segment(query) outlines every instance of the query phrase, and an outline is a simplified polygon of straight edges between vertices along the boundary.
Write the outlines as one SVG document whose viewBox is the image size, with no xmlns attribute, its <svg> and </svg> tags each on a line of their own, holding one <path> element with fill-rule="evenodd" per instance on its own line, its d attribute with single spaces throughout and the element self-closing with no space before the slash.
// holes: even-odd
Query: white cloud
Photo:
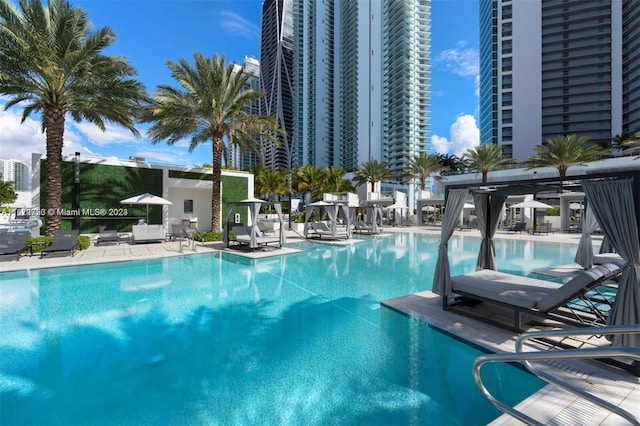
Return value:
<svg viewBox="0 0 640 426">
<path fill-rule="evenodd" d="M 101 146 L 105 146 L 115 144 L 126 144 L 138 142 L 138 138 L 128 129 L 110 124 L 105 125 L 106 129 L 104 132 L 92 123 L 87 122 L 73 123 L 74 129 L 81 133 L 85 137 L 87 141 L 94 145 Z"/>
<path fill-rule="evenodd" d="M 230 11 L 224 11 L 219 13 L 219 18 L 221 21 L 221 26 L 230 33 L 236 35 L 249 39 L 259 38 L 260 30 L 258 26 L 237 14 Z"/>
<path fill-rule="evenodd" d="M 478 50 L 464 47 L 465 43 L 460 43 L 458 48 L 445 50 L 439 53 L 434 62 L 446 70 L 463 77 L 476 77 L 479 73 L 479 54 Z"/>
<path fill-rule="evenodd" d="M 479 133 L 475 118 L 471 115 L 459 115 L 454 123 L 450 126 L 450 139 L 436 135 L 432 135 L 431 143 L 436 152 L 445 154 L 450 152 L 457 156 L 461 156 L 469 149 L 478 146 L 480 142 Z"/>
<path fill-rule="evenodd" d="M 41 131 L 41 124 L 37 121 L 27 117 L 24 123 L 20 123 L 22 112 L 21 108 L 15 108 L 5 111 L 4 105 L 0 105 L 0 157 L 6 159 L 13 159 L 18 160 L 27 164 L 31 164 L 31 153 L 44 153 L 46 148 L 45 145 L 45 136 Z"/>
</svg>

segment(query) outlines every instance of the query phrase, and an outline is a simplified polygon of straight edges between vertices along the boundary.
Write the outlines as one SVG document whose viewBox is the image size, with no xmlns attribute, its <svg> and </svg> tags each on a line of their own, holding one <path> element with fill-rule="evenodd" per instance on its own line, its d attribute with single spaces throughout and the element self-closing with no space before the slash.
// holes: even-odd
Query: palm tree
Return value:
<svg viewBox="0 0 640 426">
<path fill-rule="evenodd" d="M 404 171 L 403 180 L 405 183 L 415 179 L 419 181 L 421 190 L 424 191 L 426 187 L 426 180 L 432 176 L 436 179 L 441 179 L 441 177 L 436 175 L 436 174 L 449 169 L 440 163 L 440 159 L 438 155 L 421 153 L 410 158 L 408 166 Z"/>
<path fill-rule="evenodd" d="M 534 150 L 537 156 L 530 156 L 524 165 L 530 168 L 544 167 L 549 166 L 557 169 L 561 178 L 565 177 L 568 168 L 575 165 L 585 166 L 586 163 L 599 159 L 605 151 L 599 146 L 595 144 L 588 144 L 589 137 L 585 136 L 578 136 L 574 135 L 568 135 L 560 136 L 547 140 L 546 144 L 534 146 Z"/>
<path fill-rule="evenodd" d="M 458 172 L 463 171 L 466 167 L 465 161 L 461 158 L 453 154 L 436 154 L 438 158 L 441 165 L 447 167 L 448 170 Z"/>
<path fill-rule="evenodd" d="M 115 42 L 115 33 L 108 26 L 92 32 L 86 12 L 79 8 L 73 8 L 66 0 L 49 0 L 46 8 L 37 0 L 19 0 L 17 8 L 11 0 L 0 0 L 0 95 L 7 96 L 6 109 L 18 104 L 24 104 L 22 119 L 23 123 L 31 114 L 39 114 L 46 141 L 46 191 L 45 210 L 56 211 L 61 208 L 62 180 L 62 152 L 65 122 L 67 115 L 77 122 L 85 120 L 94 124 L 104 131 L 106 122 L 118 124 L 128 129 L 135 135 L 139 134 L 134 126 L 136 113 L 147 98 L 144 85 L 131 78 L 137 74 L 124 57 L 103 55 L 103 51 Z M 61 216 L 47 214 L 45 232 L 50 237 L 60 227 Z"/>
<path fill-rule="evenodd" d="M 178 62 L 168 61 L 166 66 L 171 70 L 173 78 L 182 86 L 178 88 L 167 85 L 159 85 L 153 96 L 153 101 L 143 112 L 143 122 L 153 123 L 148 132 L 153 144 L 166 140 L 170 146 L 184 138 L 191 137 L 189 149 L 191 152 L 200 144 L 212 141 L 212 172 L 213 178 L 211 207 L 212 211 L 211 230 L 219 233 L 221 224 L 221 176 L 222 160 L 225 150 L 225 140 L 243 150 L 250 149 L 259 154 L 261 147 L 259 140 L 267 140 L 279 145 L 277 136 L 280 132 L 274 117 L 248 114 L 250 103 L 263 96 L 261 92 L 245 88 L 245 84 L 251 75 L 242 68 L 235 70 L 233 64 L 227 66 L 225 57 L 216 55 L 209 58 L 197 52 L 194 55 L 194 67 L 182 58 Z"/>
<path fill-rule="evenodd" d="M 262 169 L 260 174 L 256 175 L 255 179 L 256 187 L 259 188 L 259 194 L 263 194 L 269 202 L 271 200 L 272 196 L 275 195 L 279 198 L 284 195 L 289 193 L 287 171 L 285 170 Z"/>
<path fill-rule="evenodd" d="M 297 169 L 293 177 L 293 186 L 296 191 L 303 193 L 310 193 L 312 202 L 320 199 L 322 191 L 322 183 L 324 179 L 324 171 L 322 168 L 313 166 L 309 164 L 305 166 Z"/>
<path fill-rule="evenodd" d="M 358 168 L 354 175 L 353 182 L 357 185 L 362 185 L 371 182 L 371 191 L 374 192 L 375 186 L 375 182 L 389 180 L 392 178 L 392 174 L 385 164 L 376 160 L 370 160 L 372 161 L 365 162 Z"/>
<path fill-rule="evenodd" d="M 352 183 L 349 179 L 345 179 L 346 170 L 342 169 L 337 169 L 331 166 L 324 171 L 323 192 L 349 192 L 354 190 Z"/>
<path fill-rule="evenodd" d="M 478 173 L 482 173 L 482 183 L 486 183 L 488 172 L 491 170 L 499 169 L 516 163 L 515 161 L 504 156 L 501 148 L 499 145 L 488 143 L 480 145 L 473 149 L 468 149 L 463 157 L 467 162 L 469 169 L 476 171 L 476 177 Z"/>
</svg>

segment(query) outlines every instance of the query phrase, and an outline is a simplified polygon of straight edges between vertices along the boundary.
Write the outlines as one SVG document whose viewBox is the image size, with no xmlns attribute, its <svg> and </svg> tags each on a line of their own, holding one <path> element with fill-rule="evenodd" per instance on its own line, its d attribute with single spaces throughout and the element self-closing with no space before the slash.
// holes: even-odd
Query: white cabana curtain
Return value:
<svg viewBox="0 0 640 426">
<path fill-rule="evenodd" d="M 616 299 L 608 318 L 608 325 L 640 324 L 640 245 L 638 233 L 638 218 L 635 211 L 634 196 L 631 179 L 624 180 L 585 182 L 583 186 L 586 198 L 593 208 L 593 212 L 604 233 L 610 240 L 613 247 L 627 263 L 624 268 L 618 286 Z M 629 347 L 640 348 L 640 335 L 636 334 L 616 335 L 611 337 L 612 345 Z"/>
<path fill-rule="evenodd" d="M 445 204 L 445 214 L 443 218 L 441 233 L 441 240 L 438 251 L 438 257 L 433 279 L 432 290 L 436 294 L 444 296 L 451 292 L 450 269 L 448 255 L 448 242 L 457 225 L 459 217 L 463 209 L 464 203 L 468 193 L 468 189 L 453 189 L 449 191 Z"/>
<path fill-rule="evenodd" d="M 585 269 L 588 269 L 592 267 L 594 263 L 594 258 L 592 240 L 591 235 L 596 231 L 598 224 L 592 209 L 590 205 L 587 205 L 582 226 L 582 233 L 576 253 L 574 261 L 579 264 Z"/>
<path fill-rule="evenodd" d="M 476 267 L 477 270 L 484 269 L 489 269 L 496 270 L 496 262 L 495 245 L 493 238 L 497 229 L 502 211 L 503 206 L 507 198 L 506 196 L 494 194 L 487 194 L 475 193 L 474 200 L 479 228 L 482 239 Z"/>
</svg>

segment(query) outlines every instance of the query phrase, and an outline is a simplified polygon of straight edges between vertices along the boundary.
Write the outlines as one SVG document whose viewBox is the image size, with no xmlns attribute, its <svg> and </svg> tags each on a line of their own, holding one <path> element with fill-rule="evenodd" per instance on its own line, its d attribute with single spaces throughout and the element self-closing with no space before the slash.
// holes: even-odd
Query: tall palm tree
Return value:
<svg viewBox="0 0 640 426">
<path fill-rule="evenodd" d="M 437 179 L 441 179 L 441 177 L 436 174 L 448 170 L 448 167 L 444 166 L 440 163 L 440 159 L 438 155 L 421 153 L 410 158 L 408 166 L 403 173 L 403 181 L 408 182 L 415 179 L 419 181 L 421 191 L 424 191 L 426 187 L 426 180 L 433 176 Z"/>
<path fill-rule="evenodd" d="M 361 185 L 371 183 L 371 191 L 373 192 L 375 188 L 375 182 L 389 180 L 392 178 L 392 173 L 385 164 L 377 160 L 370 160 L 372 161 L 365 162 L 357 169 L 352 180 L 357 185 Z"/>
<path fill-rule="evenodd" d="M 495 144 L 486 143 L 480 145 L 473 149 L 468 149 L 463 157 L 467 162 L 469 169 L 482 174 L 482 183 L 486 183 L 488 172 L 491 170 L 499 169 L 517 163 L 513 160 L 505 157 L 500 146 Z"/>
<path fill-rule="evenodd" d="M 106 122 L 118 124 L 128 129 L 137 137 L 138 133 L 134 126 L 136 113 L 147 96 L 143 85 L 131 78 L 137 74 L 124 57 L 105 55 L 101 53 L 116 41 L 112 28 L 106 27 L 93 31 L 85 10 L 74 8 L 66 0 L 49 0 L 46 8 L 39 0 L 19 0 L 17 8 L 11 0 L 0 0 L 0 95 L 7 96 L 6 109 L 21 103 L 24 107 L 22 118 L 23 123 L 31 114 L 39 115 L 46 140 L 46 211 L 56 211 L 61 208 L 62 180 L 62 155 L 65 121 L 67 115 L 77 122 L 85 120 L 94 124 L 104 131 Z M 46 214 L 45 234 L 51 237 L 60 226 L 61 216 Z"/>
<path fill-rule="evenodd" d="M 153 123 L 148 132 L 153 144 L 166 140 L 169 146 L 185 138 L 190 137 L 189 151 L 193 151 L 198 145 L 212 141 L 212 170 L 213 178 L 211 207 L 212 211 L 211 228 L 215 233 L 221 230 L 221 176 L 222 160 L 225 150 L 225 140 L 230 144 L 234 144 L 243 150 L 250 149 L 259 154 L 261 147 L 259 140 L 267 140 L 279 145 L 277 136 L 280 132 L 274 117 L 248 114 L 251 103 L 262 96 L 261 92 L 245 88 L 245 84 L 251 75 L 242 68 L 235 70 L 233 64 L 227 66 L 225 57 L 216 55 L 209 58 L 196 51 L 193 66 L 183 58 L 176 62 L 168 61 L 167 66 L 180 87 L 165 85 L 158 86 L 151 103 L 143 112 L 143 122 Z"/>
<path fill-rule="evenodd" d="M 320 167 L 315 167 L 309 164 L 305 166 L 297 169 L 293 177 L 293 186 L 295 190 L 302 193 L 306 193 L 311 195 L 311 202 L 321 199 L 322 185 L 324 178 L 324 170 Z"/>
<path fill-rule="evenodd" d="M 349 192 L 354 190 L 351 180 L 345 178 L 346 173 L 347 173 L 345 169 L 337 169 L 331 166 L 325 170 L 324 174 L 323 191 L 326 192 Z"/>
<path fill-rule="evenodd" d="M 461 158 L 453 154 L 443 154 L 439 153 L 441 154 L 436 154 L 438 158 L 441 165 L 447 167 L 449 171 L 463 171 L 466 167 L 465 161 Z"/>
<path fill-rule="evenodd" d="M 546 144 L 534 146 L 534 150 L 537 155 L 528 157 L 530 158 L 523 164 L 529 168 L 545 167 L 549 166 L 557 169 L 561 178 L 565 177 L 568 168 L 575 165 L 585 166 L 586 163 L 599 159 L 606 150 L 595 144 L 588 144 L 589 137 L 585 136 L 578 136 L 574 134 L 560 136 L 547 140 Z"/>
</svg>

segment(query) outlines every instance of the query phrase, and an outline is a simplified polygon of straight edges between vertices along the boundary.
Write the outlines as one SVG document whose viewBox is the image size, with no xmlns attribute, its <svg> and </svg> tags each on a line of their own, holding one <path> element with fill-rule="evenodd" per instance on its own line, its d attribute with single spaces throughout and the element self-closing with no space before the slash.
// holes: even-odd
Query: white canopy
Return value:
<svg viewBox="0 0 640 426">
<path fill-rule="evenodd" d="M 146 193 L 135 196 L 120 201 L 121 204 L 132 204 L 145 205 L 147 206 L 146 215 L 146 221 L 148 224 L 149 220 L 148 216 L 149 210 L 149 205 L 172 205 L 172 202 L 161 197 L 149 193 Z"/>
</svg>

